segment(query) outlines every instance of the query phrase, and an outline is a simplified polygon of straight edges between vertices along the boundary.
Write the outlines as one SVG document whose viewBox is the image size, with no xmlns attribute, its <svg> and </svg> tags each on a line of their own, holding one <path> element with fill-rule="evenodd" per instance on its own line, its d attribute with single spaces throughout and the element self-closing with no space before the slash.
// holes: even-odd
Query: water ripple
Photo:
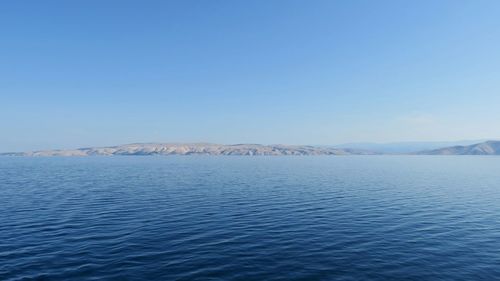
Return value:
<svg viewBox="0 0 500 281">
<path fill-rule="evenodd" d="M 496 280 L 500 274 L 500 173 L 500 158 L 492 157 L 358 157 L 171 157 L 1 158 L 0 168 L 0 280 L 338 280 Z"/>
</svg>

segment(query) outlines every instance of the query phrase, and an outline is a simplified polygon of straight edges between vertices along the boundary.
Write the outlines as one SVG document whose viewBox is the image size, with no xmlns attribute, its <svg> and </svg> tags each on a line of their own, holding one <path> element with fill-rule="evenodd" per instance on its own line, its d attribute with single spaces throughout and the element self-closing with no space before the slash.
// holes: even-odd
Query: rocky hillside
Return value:
<svg viewBox="0 0 500 281">
<path fill-rule="evenodd" d="M 426 155 L 500 155 L 500 141 L 489 141 L 481 143 L 472 145 L 464 146 L 455 146 L 432 150 L 420 152 L 417 154 Z"/>
<path fill-rule="evenodd" d="M 326 147 L 306 146 L 276 145 L 243 144 L 227 145 L 200 143 L 189 144 L 179 143 L 142 143 L 140 144 L 132 144 L 117 146 L 105 147 L 82 148 L 71 150 L 52 150 L 28 152 L 16 153 L 5 153 L 2 155 L 19 156 L 102 156 L 125 155 L 351 155 L 372 154 L 372 153 L 358 150 L 331 148 Z"/>
</svg>

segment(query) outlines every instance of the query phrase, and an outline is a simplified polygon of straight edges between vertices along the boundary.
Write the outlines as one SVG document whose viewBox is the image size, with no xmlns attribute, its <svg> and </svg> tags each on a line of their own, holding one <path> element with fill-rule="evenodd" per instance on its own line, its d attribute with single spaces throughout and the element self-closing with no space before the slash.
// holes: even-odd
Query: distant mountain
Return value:
<svg viewBox="0 0 500 281">
<path fill-rule="evenodd" d="M 423 155 L 500 155 L 500 141 L 488 141 L 486 142 L 464 146 L 457 146 L 447 147 L 439 149 L 424 151 L 417 153 Z"/>
<path fill-rule="evenodd" d="M 434 150 L 445 147 L 458 146 L 465 146 L 480 143 L 486 140 L 464 140 L 466 141 L 442 142 L 404 142 L 382 143 L 350 143 L 332 146 L 333 147 L 343 149 L 351 149 L 371 151 L 378 153 L 385 154 L 405 154 L 414 153 L 420 151 Z"/>
<path fill-rule="evenodd" d="M 275 145 L 243 144 L 227 145 L 203 143 L 139 143 L 108 147 L 98 147 L 82 148 L 71 150 L 50 150 L 29 152 L 11 153 L 4 153 L 0 154 L 6 156 L 102 156 L 125 155 L 364 155 L 373 153 L 365 151 L 350 149 L 341 149 L 329 147 L 306 146 L 294 145 Z"/>
</svg>

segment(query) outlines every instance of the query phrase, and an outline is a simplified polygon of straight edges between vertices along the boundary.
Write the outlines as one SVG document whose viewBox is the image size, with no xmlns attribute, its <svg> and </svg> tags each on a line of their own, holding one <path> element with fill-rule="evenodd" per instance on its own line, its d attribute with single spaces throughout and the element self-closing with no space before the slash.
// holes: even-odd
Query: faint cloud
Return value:
<svg viewBox="0 0 500 281">
<path fill-rule="evenodd" d="M 398 131 L 400 135 L 400 139 L 415 140 L 429 140 L 448 139 L 447 135 L 449 135 L 449 129 L 443 128 L 442 120 L 435 115 L 429 113 L 421 112 L 417 112 L 415 113 L 410 113 L 406 115 L 402 116 L 397 119 L 397 126 L 396 131 Z"/>
<path fill-rule="evenodd" d="M 433 115 L 428 113 L 411 113 L 411 114 L 404 116 L 401 117 L 397 120 L 404 125 L 412 127 L 424 127 L 433 126 L 437 124 L 438 122 L 437 118 Z"/>
</svg>

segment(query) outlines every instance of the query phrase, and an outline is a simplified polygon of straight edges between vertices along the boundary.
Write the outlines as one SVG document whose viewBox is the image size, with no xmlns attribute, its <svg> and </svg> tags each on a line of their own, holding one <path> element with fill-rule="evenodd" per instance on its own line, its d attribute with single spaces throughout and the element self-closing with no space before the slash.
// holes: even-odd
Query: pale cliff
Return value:
<svg viewBox="0 0 500 281">
<path fill-rule="evenodd" d="M 249 144 L 241 144 L 227 145 L 204 143 L 139 143 L 108 147 L 98 147 L 82 148 L 70 150 L 50 150 L 15 153 L 5 153 L 2 155 L 21 156 L 102 156 L 125 155 L 270 155 L 351 155 L 374 154 L 369 152 L 360 150 L 344 149 L 314 146 L 288 145 L 271 145 Z"/>
</svg>

